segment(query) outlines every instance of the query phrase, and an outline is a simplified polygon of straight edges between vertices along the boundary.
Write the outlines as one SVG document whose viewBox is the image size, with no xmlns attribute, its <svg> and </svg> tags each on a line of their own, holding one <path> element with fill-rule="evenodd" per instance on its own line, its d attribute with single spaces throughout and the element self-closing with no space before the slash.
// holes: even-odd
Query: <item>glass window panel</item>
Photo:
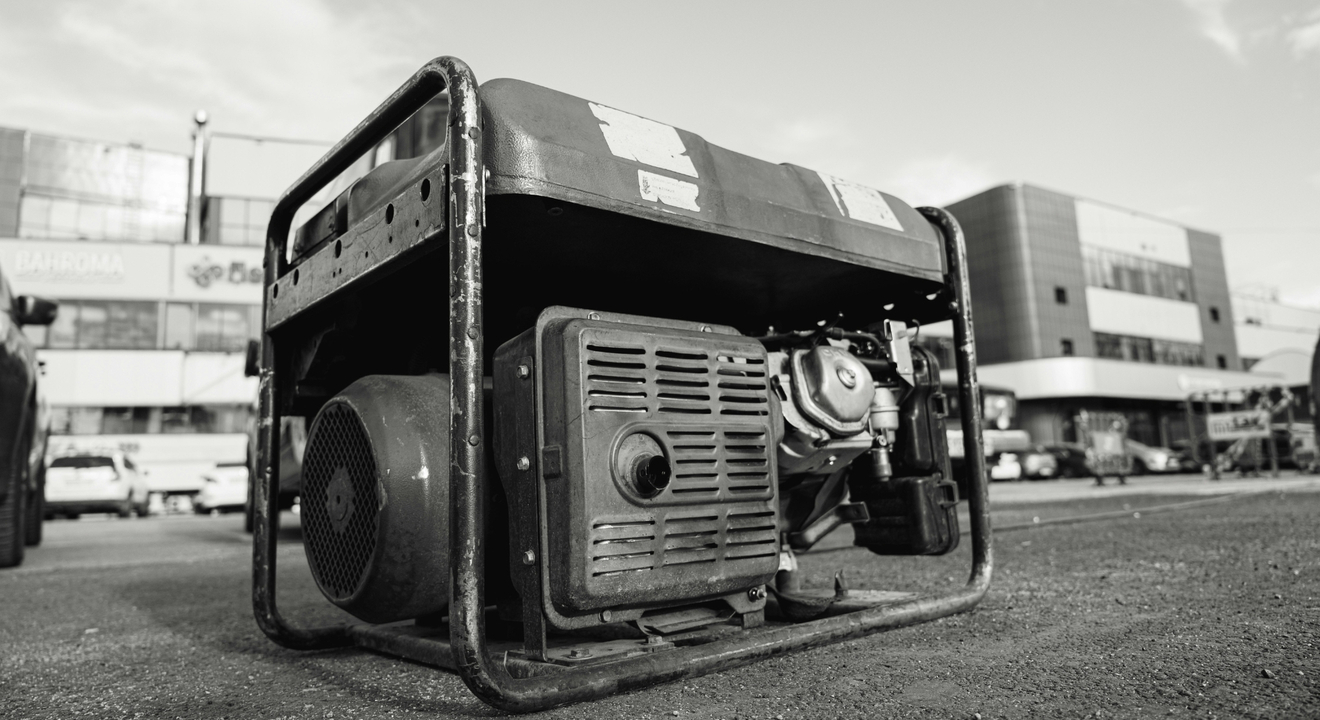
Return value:
<svg viewBox="0 0 1320 720">
<path fill-rule="evenodd" d="M 109 407 L 103 408 L 101 434 L 127 434 L 133 432 L 133 408 L 121 407 Z"/>
<path fill-rule="evenodd" d="M 122 240 L 127 238 L 125 218 L 125 209 L 119 206 L 105 206 L 104 213 L 104 238 L 111 240 Z"/>
<path fill-rule="evenodd" d="M 248 306 L 249 319 L 247 340 L 259 340 L 261 335 L 262 323 L 262 306 L 258 305 Z"/>
<path fill-rule="evenodd" d="M 167 407 L 161 409 L 161 432 L 166 434 L 192 433 L 189 409 L 185 407 Z"/>
<path fill-rule="evenodd" d="M 70 408 L 69 434 L 76 435 L 95 435 L 100 433 L 102 423 L 101 419 L 102 413 L 102 408 Z"/>
<path fill-rule="evenodd" d="M 242 245 L 247 244 L 247 230 L 246 226 L 240 226 L 222 225 L 219 229 L 219 240 L 220 244 L 229 245 Z"/>
<path fill-rule="evenodd" d="M 190 413 L 190 422 L 193 432 L 202 433 L 212 433 L 216 432 L 217 419 L 216 414 L 211 408 L 202 406 L 194 406 L 189 409 Z"/>
<path fill-rule="evenodd" d="M 52 199 L 50 206 L 50 228 L 53 232 L 57 232 L 65 234 L 76 233 L 78 226 L 79 203 L 73 200 L 63 199 Z"/>
<path fill-rule="evenodd" d="M 207 351 L 237 352 L 244 351 L 249 332 L 248 325 L 248 306 L 242 305 L 199 304 L 197 316 L 196 345 L 197 349 Z"/>
<path fill-rule="evenodd" d="M 247 223 L 249 227 L 257 226 L 261 228 L 263 234 L 266 227 L 269 223 L 270 218 L 273 211 L 274 203 L 266 200 L 254 200 L 248 200 Z"/>
<path fill-rule="evenodd" d="M 20 206 L 20 219 L 19 236 L 26 238 L 43 238 L 47 236 L 49 229 L 50 199 L 38 196 L 23 195 Z"/>
<path fill-rule="evenodd" d="M 190 350 L 194 348 L 193 327 L 194 306 L 190 304 L 167 303 L 165 309 L 165 334 L 164 345 L 165 349 L 173 349 Z"/>
<path fill-rule="evenodd" d="M 50 432 L 54 435 L 66 435 L 71 433 L 71 409 L 67 407 L 51 407 L 49 412 L 50 426 Z"/>
<path fill-rule="evenodd" d="M 105 210 L 103 205 L 83 202 L 79 204 L 77 226 L 77 233 L 80 238 L 99 240 L 105 239 Z"/>
<path fill-rule="evenodd" d="M 105 347 L 120 349 L 154 349 L 156 345 L 158 322 L 158 305 L 154 302 L 113 302 L 107 304 L 108 315 Z"/>
<path fill-rule="evenodd" d="M 54 321 L 49 327 L 48 341 L 51 348 L 72 348 L 76 345 L 77 331 L 77 325 L 79 313 L 79 304 L 75 301 L 62 301 Z"/>
<path fill-rule="evenodd" d="M 81 301 L 77 324 L 77 348 L 106 348 L 106 332 L 109 313 L 106 301 Z"/>
</svg>

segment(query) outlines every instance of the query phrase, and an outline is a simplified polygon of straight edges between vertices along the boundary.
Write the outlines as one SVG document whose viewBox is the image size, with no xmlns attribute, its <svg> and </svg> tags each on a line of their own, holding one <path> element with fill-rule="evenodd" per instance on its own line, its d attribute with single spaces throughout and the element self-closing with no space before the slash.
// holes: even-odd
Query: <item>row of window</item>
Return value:
<svg viewBox="0 0 1320 720">
<path fill-rule="evenodd" d="M 186 213 L 168 209 L 130 206 L 70 197 L 45 196 L 28 192 L 21 198 L 18 237 L 28 239 L 114 241 L 183 242 L 185 235 Z M 200 241 L 204 244 L 259 246 L 264 244 L 266 230 L 274 205 L 274 201 L 246 198 L 212 197 L 208 199 L 204 233 Z"/>
<path fill-rule="evenodd" d="M 1190 268 L 1163 263 L 1107 249 L 1083 244 L 1082 248 L 1086 285 L 1188 302 L 1195 302 L 1195 295 Z"/>
<path fill-rule="evenodd" d="M 25 193 L 20 203 L 18 236 L 22 238 L 65 240 L 180 242 L 184 239 L 186 213 L 174 210 L 145 207 L 136 207 L 64 197 L 49 197 Z"/>
<path fill-rule="evenodd" d="M 205 219 L 206 230 L 201 240 L 204 244 L 239 245 L 258 246 L 264 245 L 267 227 L 274 207 L 274 201 L 247 198 L 214 196 L 208 198 Z"/>
<path fill-rule="evenodd" d="M 247 433 L 253 414 L 252 408 L 245 405 L 210 405 L 204 406 L 154 407 L 51 407 L 51 432 L 56 435 L 143 434 L 192 434 Z"/>
<path fill-rule="evenodd" d="M 36 347 L 55 349 L 158 349 L 221 352 L 242 352 L 250 339 L 256 339 L 260 335 L 261 309 L 260 305 L 144 301 L 60 300 L 58 318 L 49 326 L 26 326 L 24 330 Z"/>
<path fill-rule="evenodd" d="M 1094 336 L 1097 357 L 1111 359 L 1158 364 L 1188 366 L 1205 366 L 1204 346 L 1197 344 L 1096 332 Z M 1224 358 L 1219 356 L 1220 366 L 1224 367 Z"/>
</svg>

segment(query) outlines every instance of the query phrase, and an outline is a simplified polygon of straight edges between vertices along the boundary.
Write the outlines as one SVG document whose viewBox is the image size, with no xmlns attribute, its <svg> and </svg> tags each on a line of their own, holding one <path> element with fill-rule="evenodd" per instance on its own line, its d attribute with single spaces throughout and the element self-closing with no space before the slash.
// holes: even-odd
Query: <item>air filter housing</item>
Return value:
<svg viewBox="0 0 1320 720">
<path fill-rule="evenodd" d="M 309 431 L 304 460 L 301 517 L 307 555 L 314 579 L 327 599 L 365 622 L 389 622 L 442 612 L 449 601 L 448 496 L 450 383 L 448 376 L 378 376 L 363 377 L 323 405 Z"/>
</svg>

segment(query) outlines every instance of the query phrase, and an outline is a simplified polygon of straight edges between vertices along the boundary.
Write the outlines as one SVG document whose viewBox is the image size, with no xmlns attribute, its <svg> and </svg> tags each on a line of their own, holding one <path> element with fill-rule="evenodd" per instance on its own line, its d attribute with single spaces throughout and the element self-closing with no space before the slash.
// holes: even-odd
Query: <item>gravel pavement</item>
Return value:
<svg viewBox="0 0 1320 720">
<path fill-rule="evenodd" d="M 1270 492 L 1173 513 L 997 533 L 996 574 L 989 596 L 971 613 L 774 659 L 718 674 L 543 713 L 550 718 L 715 718 L 1320 717 L 1320 495 L 1313 482 L 1249 487 Z M 304 653 L 280 649 L 258 632 L 251 615 L 248 541 L 238 516 L 51 521 L 44 546 L 30 551 L 24 567 L 0 573 L 0 718 L 336 718 L 483 717 L 501 714 L 477 701 L 454 674 L 357 650 Z M 1016 483 L 1011 490 L 991 489 L 998 523 L 1141 507 L 1205 497 L 1193 491 L 1133 482 L 1142 492 L 1095 492 L 1081 483 Z M 943 558 L 879 558 L 854 548 L 804 557 L 803 564 L 822 585 L 842 566 L 857 588 L 920 590 L 961 585 L 971 564 L 967 546 Z M 336 616 L 311 584 L 295 522 L 281 534 L 281 603 L 287 615 L 313 623 Z"/>
</svg>

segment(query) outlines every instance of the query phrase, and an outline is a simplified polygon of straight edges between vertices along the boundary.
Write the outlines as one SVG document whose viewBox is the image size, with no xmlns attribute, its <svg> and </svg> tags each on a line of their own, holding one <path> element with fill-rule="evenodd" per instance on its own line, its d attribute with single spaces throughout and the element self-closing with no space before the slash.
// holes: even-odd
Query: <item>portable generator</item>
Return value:
<svg viewBox="0 0 1320 720">
<path fill-rule="evenodd" d="M 889 194 L 797 166 L 771 164 L 715 146 L 684 130 L 528 83 L 497 79 L 479 87 L 466 64 L 446 56 L 428 63 L 288 190 L 276 205 L 267 233 L 254 550 L 254 609 L 261 630 L 284 647 L 307 649 L 355 645 L 457 671 L 479 698 L 500 708 L 523 712 L 714 671 L 791 650 L 948 615 L 974 606 L 988 589 L 992 564 L 965 248 L 955 218 L 936 208 L 914 209 Z M 936 357 L 911 341 L 920 325 L 952 318 L 973 544 L 970 580 L 957 591 L 931 595 L 805 587 L 798 559 L 835 529 L 851 527 L 852 543 L 884 556 L 950 553 L 961 538 Z M 285 621 L 275 604 L 279 432 L 286 416 L 307 419 L 300 520 L 311 573 L 325 598 L 362 621 L 309 629 Z M 404 121 L 439 96 L 448 103 L 442 144 L 422 157 L 383 163 L 349 184 L 342 177 Z M 338 178 L 343 191 L 294 217 Z"/>
</svg>

